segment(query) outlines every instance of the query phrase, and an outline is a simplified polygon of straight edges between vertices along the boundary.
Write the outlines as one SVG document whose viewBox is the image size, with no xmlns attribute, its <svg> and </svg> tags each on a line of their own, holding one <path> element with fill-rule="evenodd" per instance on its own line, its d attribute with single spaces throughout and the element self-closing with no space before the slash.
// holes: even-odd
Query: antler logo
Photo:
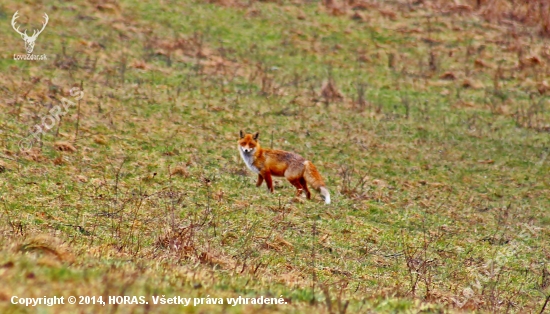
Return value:
<svg viewBox="0 0 550 314">
<path fill-rule="evenodd" d="M 27 53 L 30 54 L 32 53 L 35 45 L 35 42 L 39 34 L 43 31 L 47 24 L 49 19 L 48 15 L 44 12 L 44 16 L 45 22 L 44 20 L 43 25 L 41 31 L 33 30 L 33 34 L 32 36 L 28 36 L 26 32 L 28 31 L 26 30 L 23 32 L 19 31 L 19 27 L 18 25 L 16 29 L 16 20 L 19 16 L 18 15 L 18 11 L 16 11 L 12 18 L 11 24 L 13 28 L 17 33 L 21 35 L 21 36 L 25 42 L 25 48 Z"/>
</svg>

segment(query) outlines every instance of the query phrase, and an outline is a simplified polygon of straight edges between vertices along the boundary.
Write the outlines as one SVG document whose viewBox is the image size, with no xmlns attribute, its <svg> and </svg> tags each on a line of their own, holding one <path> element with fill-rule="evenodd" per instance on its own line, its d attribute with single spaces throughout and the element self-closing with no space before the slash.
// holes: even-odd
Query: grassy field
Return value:
<svg viewBox="0 0 550 314">
<path fill-rule="evenodd" d="M 503 12 L 472 5 L 449 5 L 445 1 L 393 2 L 235 1 L 172 1 L 56 0 L 22 4 L 10 0 L 0 5 L 0 134 L 0 312 L 5 313 L 188 313 L 441 313 L 446 312 L 541 313 L 550 311 L 550 210 L 550 138 L 549 87 L 550 69 L 550 24 L 542 14 L 530 24 L 521 24 Z M 255 179 L 236 151 L 240 131 L 259 132 L 261 145 L 296 152 L 314 163 L 326 179 L 333 203 L 326 206 L 317 193 L 311 201 L 294 197 L 294 188 L 283 179 L 275 179 L 275 194 L 255 186 Z M 11 304 L 11 297 L 78 296 L 145 296 L 149 304 L 84 304 L 29 307 Z M 13 13 L 19 10 L 21 28 L 39 28 L 43 13 L 49 14 L 49 23 L 36 42 L 34 54 L 47 54 L 48 61 L 15 61 L 12 54 L 24 54 L 24 42 L 9 26 Z M 283 298 L 285 305 L 231 305 L 226 298 Z M 198 305 L 154 305 L 152 296 L 192 298 Z M 57 121 L 50 112 L 71 101 L 66 114 Z M 82 100 L 77 100 L 70 88 L 82 89 Z M 209 303 L 222 297 L 223 305 Z"/>
</svg>

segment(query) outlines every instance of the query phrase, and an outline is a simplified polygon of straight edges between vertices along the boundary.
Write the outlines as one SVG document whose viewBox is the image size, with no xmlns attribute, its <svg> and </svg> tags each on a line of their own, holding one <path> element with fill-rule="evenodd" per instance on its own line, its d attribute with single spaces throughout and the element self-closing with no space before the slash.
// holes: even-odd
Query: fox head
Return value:
<svg viewBox="0 0 550 314">
<path fill-rule="evenodd" d="M 253 134 L 245 134 L 241 129 L 240 134 L 240 138 L 238 142 L 239 148 L 243 154 L 253 154 L 259 146 L 258 140 L 257 142 L 259 136 L 259 132 L 257 132 Z"/>
</svg>

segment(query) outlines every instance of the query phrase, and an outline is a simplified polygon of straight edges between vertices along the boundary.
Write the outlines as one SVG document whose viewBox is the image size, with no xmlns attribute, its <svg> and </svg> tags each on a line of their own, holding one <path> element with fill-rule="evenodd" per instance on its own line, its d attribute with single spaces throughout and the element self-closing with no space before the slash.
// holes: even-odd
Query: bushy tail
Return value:
<svg viewBox="0 0 550 314">
<path fill-rule="evenodd" d="M 304 177 L 307 183 L 312 186 L 315 190 L 319 192 L 325 201 L 326 204 L 330 204 L 330 194 L 328 190 L 325 185 L 324 181 L 317 169 L 310 161 L 305 161 L 304 164 L 305 166 Z"/>
</svg>

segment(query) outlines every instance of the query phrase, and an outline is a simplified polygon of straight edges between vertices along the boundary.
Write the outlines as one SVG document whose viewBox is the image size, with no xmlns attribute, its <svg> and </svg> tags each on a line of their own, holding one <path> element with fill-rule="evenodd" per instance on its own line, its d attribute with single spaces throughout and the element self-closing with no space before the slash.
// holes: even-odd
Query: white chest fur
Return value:
<svg viewBox="0 0 550 314">
<path fill-rule="evenodd" d="M 242 158 L 248 168 L 255 173 L 259 173 L 259 169 L 254 166 L 253 163 L 253 157 L 254 151 L 253 151 L 250 153 L 244 153 L 243 149 L 239 145 L 239 151 Z"/>
</svg>

